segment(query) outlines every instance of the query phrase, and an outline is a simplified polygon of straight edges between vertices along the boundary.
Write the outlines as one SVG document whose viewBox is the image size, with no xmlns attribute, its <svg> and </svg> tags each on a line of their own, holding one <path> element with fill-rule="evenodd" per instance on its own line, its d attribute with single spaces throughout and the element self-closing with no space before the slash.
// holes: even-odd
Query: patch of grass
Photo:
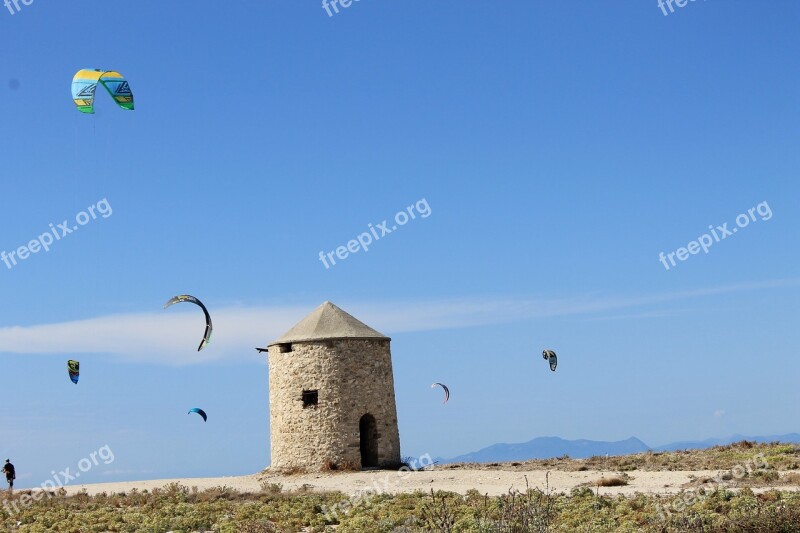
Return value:
<svg viewBox="0 0 800 533">
<path fill-rule="evenodd" d="M 800 485 L 800 473 L 792 472 L 782 475 L 780 479 L 783 483 L 791 485 Z"/>
<path fill-rule="evenodd" d="M 612 477 L 603 477 L 596 481 L 595 485 L 601 487 L 609 487 L 628 486 L 628 480 L 620 476 L 614 476 Z"/>
<path fill-rule="evenodd" d="M 266 481 L 262 481 L 260 484 L 262 492 L 269 494 L 280 494 L 283 490 L 283 485 L 279 483 L 270 482 Z"/>
</svg>

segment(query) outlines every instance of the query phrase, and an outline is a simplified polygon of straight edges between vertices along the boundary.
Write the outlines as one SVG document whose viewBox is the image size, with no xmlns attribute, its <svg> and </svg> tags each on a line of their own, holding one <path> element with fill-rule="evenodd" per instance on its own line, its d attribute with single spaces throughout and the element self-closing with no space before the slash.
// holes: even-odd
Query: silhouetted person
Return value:
<svg viewBox="0 0 800 533">
<path fill-rule="evenodd" d="M 15 469 L 14 465 L 10 461 L 10 459 L 6 459 L 5 464 L 3 467 L 2 472 L 5 473 L 7 481 L 9 485 L 9 490 L 13 490 L 13 483 L 15 479 Z"/>
</svg>

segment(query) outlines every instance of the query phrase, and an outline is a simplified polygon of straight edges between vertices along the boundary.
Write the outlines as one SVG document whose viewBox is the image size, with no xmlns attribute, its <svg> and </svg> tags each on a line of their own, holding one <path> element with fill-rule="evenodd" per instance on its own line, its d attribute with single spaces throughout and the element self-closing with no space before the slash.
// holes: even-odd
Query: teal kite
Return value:
<svg viewBox="0 0 800 533">
<path fill-rule="evenodd" d="M 187 414 L 196 413 L 200 415 L 203 418 L 204 422 L 207 421 L 207 416 L 203 409 L 197 408 L 191 408 Z"/>
</svg>

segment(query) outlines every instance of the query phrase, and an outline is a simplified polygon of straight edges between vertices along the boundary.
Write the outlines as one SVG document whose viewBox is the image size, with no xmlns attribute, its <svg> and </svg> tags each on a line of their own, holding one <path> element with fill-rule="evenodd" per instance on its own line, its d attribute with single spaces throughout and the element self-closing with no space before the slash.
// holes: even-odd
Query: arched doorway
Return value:
<svg viewBox="0 0 800 533">
<path fill-rule="evenodd" d="M 377 424 L 373 415 L 366 414 L 361 417 L 359 424 L 360 440 L 361 464 L 362 468 L 369 467 L 374 467 L 378 466 Z"/>
</svg>

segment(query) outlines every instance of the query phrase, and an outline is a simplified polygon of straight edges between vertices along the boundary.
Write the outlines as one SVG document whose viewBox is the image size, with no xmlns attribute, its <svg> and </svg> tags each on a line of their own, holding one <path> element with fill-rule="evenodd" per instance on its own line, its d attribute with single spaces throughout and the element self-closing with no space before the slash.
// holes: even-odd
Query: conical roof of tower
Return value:
<svg viewBox="0 0 800 533">
<path fill-rule="evenodd" d="M 332 339 L 390 339 L 368 326 L 330 302 L 326 301 L 270 345 L 304 341 L 310 341 Z"/>
</svg>

